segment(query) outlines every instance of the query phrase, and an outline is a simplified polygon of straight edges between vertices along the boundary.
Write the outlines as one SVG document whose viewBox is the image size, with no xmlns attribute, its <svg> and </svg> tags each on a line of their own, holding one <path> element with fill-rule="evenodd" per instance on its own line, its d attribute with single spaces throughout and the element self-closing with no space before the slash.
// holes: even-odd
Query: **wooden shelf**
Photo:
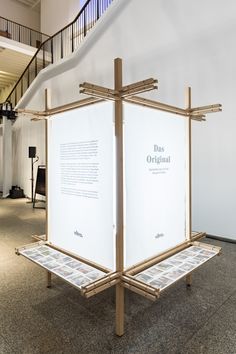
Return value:
<svg viewBox="0 0 236 354">
<path fill-rule="evenodd" d="M 220 253 L 221 248 L 203 243 L 198 242 L 194 242 L 183 250 L 169 257 L 164 260 L 159 262 L 132 276 L 127 274 L 127 276 L 134 287 L 139 285 L 148 287 L 153 288 L 161 292 L 182 278 L 190 274 L 195 270 Z"/>
<path fill-rule="evenodd" d="M 113 273 L 106 273 L 90 265 L 53 248 L 52 246 L 42 241 L 28 245 L 24 246 L 16 250 L 17 254 L 23 256 L 37 264 L 45 269 L 49 272 L 61 278 L 81 291 L 83 295 L 87 292 L 87 286 L 90 292 L 91 288 L 94 290 L 100 282 L 102 285 L 111 280 Z M 90 286 L 94 284 L 94 287 Z"/>
</svg>

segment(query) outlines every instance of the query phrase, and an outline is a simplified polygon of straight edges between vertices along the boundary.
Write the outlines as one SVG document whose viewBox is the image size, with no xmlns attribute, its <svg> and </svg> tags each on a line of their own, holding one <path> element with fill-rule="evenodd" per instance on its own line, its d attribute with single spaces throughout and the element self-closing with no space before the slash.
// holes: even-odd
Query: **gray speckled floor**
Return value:
<svg viewBox="0 0 236 354">
<path fill-rule="evenodd" d="M 14 254 L 14 247 L 31 242 L 31 234 L 44 234 L 45 210 L 35 210 L 24 200 L 0 200 L 0 354 L 20 354 L 49 353 L 53 354 L 94 353 L 146 353 L 169 354 L 175 353 L 184 354 L 236 354 L 236 245 L 212 240 L 206 241 L 223 247 L 223 255 L 215 258 L 194 273 L 192 290 L 186 290 L 184 280 L 171 287 L 155 304 L 127 290 L 126 295 L 126 332 L 122 338 L 117 338 L 114 333 L 115 313 L 115 304 L 114 289 L 110 289 L 88 300 L 82 298 L 76 290 L 57 278 L 53 278 L 53 286 L 50 290 L 46 288 L 46 278 L 45 271 L 31 262 Z"/>
</svg>

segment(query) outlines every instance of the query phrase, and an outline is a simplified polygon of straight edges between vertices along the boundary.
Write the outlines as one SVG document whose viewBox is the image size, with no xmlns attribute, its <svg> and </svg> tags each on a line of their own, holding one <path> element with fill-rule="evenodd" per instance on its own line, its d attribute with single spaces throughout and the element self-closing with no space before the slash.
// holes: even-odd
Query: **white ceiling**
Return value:
<svg viewBox="0 0 236 354">
<path fill-rule="evenodd" d="M 22 73 L 25 69 L 32 57 L 28 55 L 11 50 L 6 48 L 0 47 L 0 91 L 3 89 L 16 82 L 21 75 Z"/>
<path fill-rule="evenodd" d="M 40 1 L 42 0 L 13 0 L 23 4 L 28 7 L 37 11 L 40 11 Z"/>
</svg>

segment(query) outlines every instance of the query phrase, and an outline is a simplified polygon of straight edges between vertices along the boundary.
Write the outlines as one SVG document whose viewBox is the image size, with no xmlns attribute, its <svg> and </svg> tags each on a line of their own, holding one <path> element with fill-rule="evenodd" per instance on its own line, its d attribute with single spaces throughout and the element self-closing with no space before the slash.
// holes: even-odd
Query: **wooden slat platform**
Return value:
<svg viewBox="0 0 236 354">
<path fill-rule="evenodd" d="M 215 246 L 209 245 L 204 243 L 194 242 L 194 244 L 170 257 L 150 267 L 139 273 L 135 274 L 132 278 L 139 281 L 143 284 L 149 285 L 162 291 L 173 284 L 180 279 L 186 276 L 211 259 L 220 253 L 220 248 Z"/>
<path fill-rule="evenodd" d="M 65 254 L 59 251 L 52 248 L 48 245 L 44 244 L 40 244 L 32 244 L 32 247 L 28 248 L 22 248 L 18 250 L 18 253 L 22 255 L 32 261 L 44 268 L 50 272 L 62 278 L 69 283 L 74 286 L 81 290 L 83 286 L 84 287 L 102 278 L 108 274 Z"/>
</svg>

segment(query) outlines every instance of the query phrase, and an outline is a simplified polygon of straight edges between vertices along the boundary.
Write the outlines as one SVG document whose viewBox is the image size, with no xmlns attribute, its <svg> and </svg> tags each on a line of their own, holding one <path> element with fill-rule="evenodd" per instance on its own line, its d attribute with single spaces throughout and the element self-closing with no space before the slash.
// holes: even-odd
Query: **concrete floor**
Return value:
<svg viewBox="0 0 236 354">
<path fill-rule="evenodd" d="M 236 354 L 236 245 L 212 240 L 206 241 L 223 247 L 223 255 L 215 258 L 194 273 L 192 290 L 186 290 L 185 283 L 181 281 L 171 288 L 155 303 L 149 301 L 127 290 L 126 295 L 126 334 L 121 338 L 116 337 L 114 333 L 115 313 L 115 304 L 114 289 L 110 289 L 88 300 L 81 297 L 78 291 L 57 278 L 53 278 L 53 286 L 50 290 L 46 288 L 46 278 L 45 271 L 38 266 L 27 260 L 14 254 L 14 247 L 31 242 L 31 234 L 44 234 L 45 224 L 45 210 L 32 210 L 31 204 L 26 204 L 25 200 L 0 200 L 0 354 L 20 354 L 49 353 L 53 354 L 94 353 L 146 353 L 169 354 L 175 353 L 184 354 Z"/>
</svg>

